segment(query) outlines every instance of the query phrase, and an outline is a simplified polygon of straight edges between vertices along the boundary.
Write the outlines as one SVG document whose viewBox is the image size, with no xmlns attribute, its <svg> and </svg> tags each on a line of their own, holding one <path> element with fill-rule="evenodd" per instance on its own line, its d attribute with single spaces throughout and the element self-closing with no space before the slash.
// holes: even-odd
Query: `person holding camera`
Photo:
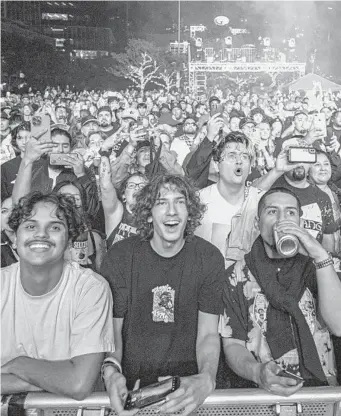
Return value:
<svg viewBox="0 0 341 416">
<path fill-rule="evenodd" d="M 70 134 L 64 130 L 56 127 L 51 133 L 51 141 L 40 141 L 40 136 L 46 132 L 43 132 L 36 137 L 32 137 L 26 144 L 24 156 L 23 156 L 13 190 L 13 197 L 15 204 L 23 196 L 27 194 L 31 191 L 39 190 L 44 192 L 48 192 L 53 190 L 57 183 L 67 181 L 71 181 L 77 179 L 85 191 L 86 199 L 85 203 L 86 209 L 89 215 L 95 216 L 99 208 L 98 192 L 97 191 L 96 178 L 84 164 L 83 159 L 76 154 L 71 154 L 72 140 Z"/>
<path fill-rule="evenodd" d="M 250 252 L 228 269 L 223 289 L 224 314 L 221 318 L 219 328 L 222 337 L 224 352 L 228 364 L 237 375 L 272 393 L 287 396 L 295 393 L 303 386 L 337 385 L 333 349 L 330 333 L 341 336 L 341 283 L 334 268 L 331 256 L 315 238 L 302 225 L 302 208 L 299 198 L 291 190 L 276 187 L 265 193 L 259 201 L 256 223 L 260 235 L 253 244 Z M 294 248 L 289 252 L 288 247 Z M 319 312 L 316 306 L 318 302 Z"/>
<path fill-rule="evenodd" d="M 299 198 L 303 213 L 302 217 L 304 228 L 308 230 L 314 238 L 315 238 L 322 244 L 325 249 L 333 254 L 336 254 L 335 250 L 334 233 L 337 229 L 337 225 L 334 220 L 331 202 L 327 194 L 318 187 L 311 184 L 308 180 L 308 171 L 313 163 L 310 159 L 309 152 L 311 148 L 315 156 L 316 150 L 308 145 L 303 138 L 298 137 L 290 139 L 290 144 L 283 143 L 283 150 L 289 159 L 290 152 L 294 157 L 297 163 L 293 164 L 289 163 L 293 167 L 281 176 L 274 182 L 273 187 L 282 187 L 290 190 L 296 194 Z"/>
<path fill-rule="evenodd" d="M 197 408 L 214 389 L 220 349 L 218 330 L 218 321 L 222 308 L 221 290 L 224 271 L 224 260 L 216 247 L 202 239 L 193 235 L 195 228 L 199 225 L 204 209 L 195 190 L 186 178 L 179 175 L 161 175 L 154 178 L 137 193 L 134 211 L 139 235 L 131 237 L 112 245 L 102 263 L 101 273 L 110 283 L 114 300 L 114 329 L 116 349 L 104 362 L 102 373 L 112 406 L 119 415 L 123 414 L 128 391 L 140 380 L 140 387 L 145 387 L 165 377 L 180 376 L 180 388 L 166 396 L 164 404 L 159 404 L 158 410 L 162 413 L 173 413 L 183 409 L 182 415 L 188 415 Z"/>
</svg>

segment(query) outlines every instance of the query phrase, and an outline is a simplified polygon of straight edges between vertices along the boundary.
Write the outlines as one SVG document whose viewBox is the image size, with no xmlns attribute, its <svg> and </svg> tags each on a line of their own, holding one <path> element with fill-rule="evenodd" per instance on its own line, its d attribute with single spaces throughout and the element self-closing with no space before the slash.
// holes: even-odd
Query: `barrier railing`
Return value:
<svg viewBox="0 0 341 416">
<path fill-rule="evenodd" d="M 303 388 L 295 394 L 289 397 L 276 396 L 260 389 L 239 389 L 217 390 L 205 400 L 204 404 L 195 412 L 199 416 L 290 416 L 298 415 L 303 416 L 341 416 L 341 387 L 318 387 L 316 388 Z M 1 401 L 1 416 L 19 416 L 25 414 L 29 416 L 116 416 L 115 412 L 110 409 L 109 397 L 104 393 L 95 393 L 83 401 L 78 401 L 65 397 L 47 393 L 33 393 L 2 396 Z M 155 414 L 155 408 L 150 407 L 141 410 L 138 414 L 146 416 Z"/>
</svg>

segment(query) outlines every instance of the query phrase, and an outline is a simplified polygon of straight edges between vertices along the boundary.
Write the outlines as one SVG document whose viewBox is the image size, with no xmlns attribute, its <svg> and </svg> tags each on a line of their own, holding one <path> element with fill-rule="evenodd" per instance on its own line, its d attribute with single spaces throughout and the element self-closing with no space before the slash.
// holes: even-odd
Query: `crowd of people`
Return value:
<svg viewBox="0 0 341 416">
<path fill-rule="evenodd" d="M 1 97 L 0 144 L 1 182 L 1 242 L 2 294 L 1 386 L 3 394 L 43 390 L 81 400 L 96 390 L 106 389 L 115 412 L 123 415 L 128 392 L 173 376 L 180 376 L 180 387 L 156 405 L 160 413 L 181 412 L 186 416 L 202 404 L 213 389 L 246 386 L 259 387 L 275 394 L 289 396 L 304 386 L 338 385 L 341 381 L 341 94 L 330 91 L 260 92 L 214 88 L 212 92 L 201 95 L 164 91 L 82 91 L 49 87 L 44 90 Z M 292 254 L 281 249 L 278 236 L 289 236 L 296 248 Z"/>
</svg>

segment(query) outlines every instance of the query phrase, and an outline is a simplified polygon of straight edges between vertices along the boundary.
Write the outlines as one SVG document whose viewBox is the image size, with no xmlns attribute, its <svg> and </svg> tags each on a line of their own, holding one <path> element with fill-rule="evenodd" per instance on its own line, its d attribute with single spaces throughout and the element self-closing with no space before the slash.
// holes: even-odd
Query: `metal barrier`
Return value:
<svg viewBox="0 0 341 416">
<path fill-rule="evenodd" d="M 205 400 L 204 404 L 195 412 L 199 416 L 292 416 L 296 415 L 305 416 L 341 416 L 341 387 L 319 387 L 317 388 L 303 388 L 295 394 L 289 397 L 276 396 L 260 389 L 239 389 L 217 390 Z M 85 400 L 77 401 L 65 397 L 47 393 L 30 393 L 14 395 L 2 396 L 1 405 L 1 416 L 115 416 L 115 412 L 110 409 L 110 402 L 106 393 L 95 393 Z M 153 408 L 145 408 L 138 413 L 142 416 L 151 416 L 157 413 Z"/>
</svg>

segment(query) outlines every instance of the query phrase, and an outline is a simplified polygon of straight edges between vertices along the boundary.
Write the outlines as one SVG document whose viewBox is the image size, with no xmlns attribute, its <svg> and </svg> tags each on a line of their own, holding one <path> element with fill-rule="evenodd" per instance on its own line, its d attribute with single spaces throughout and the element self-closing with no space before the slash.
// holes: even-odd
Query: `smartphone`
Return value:
<svg viewBox="0 0 341 416">
<path fill-rule="evenodd" d="M 37 137 L 42 131 L 46 131 L 43 135 L 39 137 L 39 141 L 42 142 L 51 142 L 50 116 L 43 114 L 39 115 L 34 115 L 31 120 L 31 134 L 33 137 Z"/>
<path fill-rule="evenodd" d="M 288 150 L 288 161 L 291 163 L 316 163 L 317 158 L 316 155 L 316 149 L 314 148 L 302 147 L 290 147 Z"/>
<path fill-rule="evenodd" d="M 129 391 L 125 404 L 124 409 L 127 410 L 136 409 L 140 409 L 160 402 L 164 400 L 167 395 L 173 392 L 179 388 L 180 384 L 180 376 L 175 376 L 162 381 L 133 391 Z"/>
<path fill-rule="evenodd" d="M 297 375 L 286 370 L 282 370 L 276 375 L 279 376 L 289 378 L 296 380 L 297 382 L 301 382 L 305 380 L 301 377 Z"/>
<path fill-rule="evenodd" d="M 64 158 L 69 156 L 69 154 L 61 153 L 51 153 L 49 157 L 50 159 L 50 164 L 53 165 L 62 166 L 69 165 L 69 162 Z"/>
<path fill-rule="evenodd" d="M 326 118 L 324 113 L 315 113 L 313 117 L 313 124 L 315 129 L 319 134 L 320 135 L 326 137 L 327 135 L 327 129 L 326 122 Z"/>
</svg>

